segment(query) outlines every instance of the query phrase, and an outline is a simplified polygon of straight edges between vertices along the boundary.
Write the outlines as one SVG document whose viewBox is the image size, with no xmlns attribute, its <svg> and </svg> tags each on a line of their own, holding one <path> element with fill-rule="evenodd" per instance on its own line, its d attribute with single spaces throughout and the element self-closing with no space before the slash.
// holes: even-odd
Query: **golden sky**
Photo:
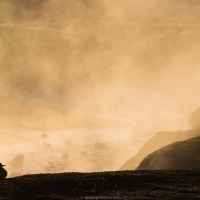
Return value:
<svg viewBox="0 0 200 200">
<path fill-rule="evenodd" d="M 200 68 L 199 63 L 200 37 L 199 30 L 200 4 L 198 0 L 125 0 L 22 0 L 0 0 L 0 105 L 1 139 L 5 141 L 5 153 L 14 140 L 19 154 L 23 154 L 27 160 L 24 150 L 24 145 L 31 143 L 33 147 L 29 151 L 34 151 L 33 141 L 38 142 L 36 135 L 45 133 L 58 136 L 51 152 L 63 152 L 63 149 L 58 151 L 60 141 L 70 137 L 73 147 L 73 134 L 81 140 L 88 147 L 87 151 L 98 152 L 98 156 L 104 164 L 100 163 L 98 167 L 90 164 L 83 169 L 87 171 L 116 169 L 132 155 L 133 155 L 140 146 L 157 131 L 164 130 L 189 129 L 188 119 L 193 110 L 199 107 L 200 89 Z M 69 162 L 75 164 L 78 158 L 87 154 L 90 160 L 94 156 L 79 149 L 81 153 Z M 105 151 L 114 158 L 111 163 L 105 163 Z M 17 154 L 11 152 L 4 162 L 8 162 Z M 89 135 L 84 138 L 82 129 L 88 130 Z M 120 148 L 126 148 L 121 156 L 117 154 Z M 75 151 L 68 148 L 69 154 L 76 155 Z M 121 134 L 123 134 L 124 142 L 120 143 Z M 26 169 L 30 166 L 26 163 L 25 172 L 32 172 Z M 65 135 L 62 131 L 67 132 L 71 130 L 71 134 Z M 52 143 L 52 135 L 48 142 Z M 117 163 L 115 163 L 116 157 L 119 157 Z M 110 150 L 106 147 L 101 145 L 108 145 Z M 44 157 L 48 152 L 44 150 Z M 116 142 L 114 146 L 109 143 Z M 82 170 L 76 166 L 76 170 Z M 82 142 L 78 148 L 83 146 Z"/>
</svg>

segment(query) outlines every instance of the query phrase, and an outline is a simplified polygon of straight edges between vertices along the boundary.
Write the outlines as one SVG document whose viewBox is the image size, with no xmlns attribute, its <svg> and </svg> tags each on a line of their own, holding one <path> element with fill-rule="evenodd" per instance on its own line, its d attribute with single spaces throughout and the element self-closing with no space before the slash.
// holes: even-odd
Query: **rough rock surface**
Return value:
<svg viewBox="0 0 200 200">
<path fill-rule="evenodd" d="M 140 170 L 183 170 L 196 169 L 200 168 L 200 158 L 199 154 L 200 150 L 200 137 L 196 137 L 188 140 L 174 143 L 166 146 L 148 155 L 139 165 L 137 169 Z"/>
<path fill-rule="evenodd" d="M 121 168 L 121 170 L 131 170 L 135 169 L 144 158 L 149 154 L 167 145 L 178 141 L 182 141 L 195 137 L 200 136 L 200 130 L 198 128 L 186 131 L 165 132 L 158 132 L 155 136 L 145 143 L 135 156 L 131 157 Z"/>
</svg>

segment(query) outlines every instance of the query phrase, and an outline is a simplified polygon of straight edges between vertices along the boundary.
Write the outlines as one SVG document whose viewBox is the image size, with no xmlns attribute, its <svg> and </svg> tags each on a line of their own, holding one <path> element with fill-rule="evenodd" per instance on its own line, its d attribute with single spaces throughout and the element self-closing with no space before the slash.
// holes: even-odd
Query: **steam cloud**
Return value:
<svg viewBox="0 0 200 200">
<path fill-rule="evenodd" d="M 119 136 L 116 129 L 126 138 L 122 144 L 132 145 L 131 150 L 135 152 L 140 145 L 156 131 L 189 128 L 188 121 L 191 112 L 199 106 L 200 91 L 199 86 L 200 81 L 199 76 L 200 69 L 199 64 L 199 17 L 200 5 L 198 0 L 153 0 L 148 2 L 143 0 L 100 0 L 0 0 L 0 7 L 0 100 L 0 115 L 2 138 L 7 138 L 7 145 L 13 144 L 13 136 L 19 143 L 19 154 L 24 153 L 23 144 L 38 142 L 42 141 L 41 148 L 59 152 L 62 158 L 58 158 L 60 164 L 55 165 L 56 160 L 47 162 L 44 168 L 48 171 L 55 171 L 66 170 L 65 166 L 79 161 L 75 159 L 70 160 L 73 155 L 70 148 L 59 150 L 51 144 L 51 137 L 37 139 L 36 135 L 45 131 L 54 131 L 56 135 L 58 130 L 80 129 L 85 127 L 90 134 L 83 139 L 88 142 L 77 150 L 77 157 L 89 163 L 84 169 L 89 171 L 111 169 L 117 169 L 126 159 L 116 157 L 120 156 L 117 147 L 113 147 L 110 141 Z M 109 136 L 103 137 L 104 133 L 95 134 L 95 129 L 101 129 L 100 133 L 109 130 Z M 61 134 L 59 140 L 70 140 L 73 147 L 73 139 L 65 137 Z M 93 164 L 94 154 L 98 156 L 100 163 Z M 10 161 L 15 155 L 8 153 L 10 157 L 4 159 Z M 130 151 L 128 147 L 124 155 L 131 156 Z M 81 137 L 82 131 L 77 131 L 77 138 Z M 74 170 L 70 166 L 67 170 Z M 4 134 L 6 130 L 9 134 Z M 26 154 L 24 158 L 26 164 Z M 119 159 L 116 164 L 115 159 Z M 108 159 L 110 155 L 112 159 Z"/>
</svg>

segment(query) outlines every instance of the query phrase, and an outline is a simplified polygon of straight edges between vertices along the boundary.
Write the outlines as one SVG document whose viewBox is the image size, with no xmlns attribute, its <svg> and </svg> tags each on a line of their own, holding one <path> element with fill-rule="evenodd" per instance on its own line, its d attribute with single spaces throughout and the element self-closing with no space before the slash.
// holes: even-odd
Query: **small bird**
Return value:
<svg viewBox="0 0 200 200">
<path fill-rule="evenodd" d="M 7 176 L 7 171 L 2 167 L 6 165 L 2 165 L 0 162 L 0 180 L 4 180 Z"/>
</svg>

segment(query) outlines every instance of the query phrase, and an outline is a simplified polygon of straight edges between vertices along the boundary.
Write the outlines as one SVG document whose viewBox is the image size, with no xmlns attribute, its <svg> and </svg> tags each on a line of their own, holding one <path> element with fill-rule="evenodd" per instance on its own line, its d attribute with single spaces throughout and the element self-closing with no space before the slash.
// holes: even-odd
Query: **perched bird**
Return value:
<svg viewBox="0 0 200 200">
<path fill-rule="evenodd" d="M 7 175 L 7 171 L 2 167 L 6 165 L 2 165 L 0 162 L 0 180 L 4 180 L 5 179 Z"/>
</svg>

